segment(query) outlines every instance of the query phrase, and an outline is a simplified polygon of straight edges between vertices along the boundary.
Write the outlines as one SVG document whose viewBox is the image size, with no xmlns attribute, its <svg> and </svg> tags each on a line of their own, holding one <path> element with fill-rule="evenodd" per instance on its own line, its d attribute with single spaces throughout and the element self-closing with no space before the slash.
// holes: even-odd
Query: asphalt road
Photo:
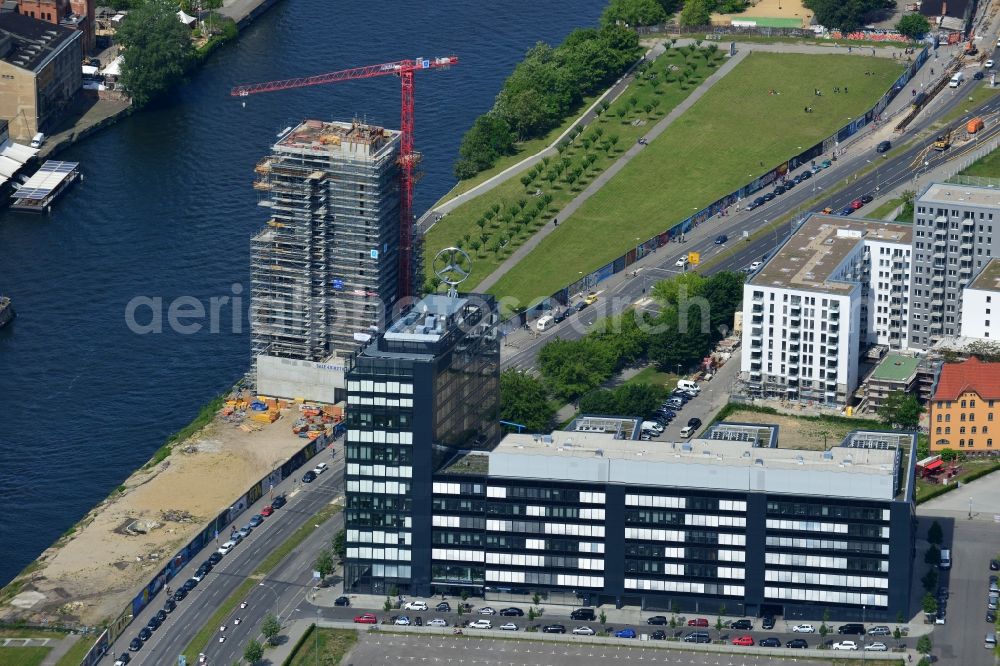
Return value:
<svg viewBox="0 0 1000 666">
<path fill-rule="evenodd" d="M 288 503 L 273 514 L 217 565 L 198 586 L 194 588 L 139 651 L 132 653 L 132 664 L 158 665 L 177 663 L 177 657 L 205 624 L 223 600 L 246 579 L 267 556 L 336 496 L 343 491 L 343 454 L 330 461 L 329 455 L 321 453 L 310 462 L 329 462 L 331 468 L 311 484 L 293 484 L 291 479 L 283 481 L 275 490 L 275 494 L 285 493 Z M 248 633 L 259 624 L 265 613 L 278 608 L 282 598 L 291 589 L 302 591 L 311 578 L 311 568 L 317 549 L 301 547 L 291 557 L 284 560 L 269 577 L 247 597 L 254 602 L 241 612 L 246 613 L 246 623 L 232 629 Z M 154 614 L 163 607 L 166 596 L 161 591 L 111 647 L 116 655 L 128 651 L 129 643 Z M 170 587 L 176 590 L 213 551 L 208 547 L 171 582 Z M 241 526 L 271 501 L 266 496 L 247 510 L 236 523 Z M 274 607 L 267 604 L 267 594 L 277 596 Z M 244 641 L 233 640 L 242 655 Z M 292 571 L 295 566 L 303 567 L 303 571 Z M 319 529 L 312 537 L 326 532 Z M 321 534 L 326 540 L 330 534 Z"/>
<path fill-rule="evenodd" d="M 502 350 L 502 367 L 531 368 L 542 345 L 554 338 L 579 339 L 597 319 L 616 313 L 637 303 L 642 304 L 647 292 L 655 282 L 679 274 L 683 269 L 674 266 L 677 259 L 691 251 L 701 252 L 701 262 L 709 262 L 718 255 L 729 252 L 734 246 L 741 246 L 703 271 L 707 274 L 728 270 L 741 270 L 773 252 L 792 232 L 792 223 L 784 224 L 750 242 L 742 240 L 744 230 L 751 235 L 788 213 L 830 208 L 838 212 L 866 194 L 877 196 L 913 179 L 925 170 L 966 154 L 969 148 L 955 148 L 942 152 L 927 150 L 934 138 L 929 127 L 952 110 L 967 105 L 972 83 L 968 82 L 953 95 L 947 87 L 930 103 L 921 117 L 910 126 L 904 135 L 893 138 L 894 150 L 881 156 L 872 150 L 848 149 L 830 169 L 823 170 L 790 191 L 750 212 L 733 213 L 724 218 L 715 218 L 702 224 L 697 230 L 698 239 L 683 243 L 672 243 L 658 250 L 651 263 L 637 269 L 635 277 L 612 278 L 596 303 L 541 335 L 529 337 L 525 334 L 510 337 Z M 970 110 L 963 118 L 1000 112 L 1000 94 Z M 985 142 L 1000 135 L 1000 122 L 983 132 L 979 141 Z M 722 233 L 730 240 L 718 246 L 714 241 Z M 823 192 L 839 188 L 845 188 L 830 197 L 823 197 Z M 806 204 L 817 197 L 823 198 L 807 209 Z M 853 214 L 863 218 L 867 210 L 863 208 Z M 852 176 L 866 169 L 870 170 L 855 180 Z"/>
</svg>

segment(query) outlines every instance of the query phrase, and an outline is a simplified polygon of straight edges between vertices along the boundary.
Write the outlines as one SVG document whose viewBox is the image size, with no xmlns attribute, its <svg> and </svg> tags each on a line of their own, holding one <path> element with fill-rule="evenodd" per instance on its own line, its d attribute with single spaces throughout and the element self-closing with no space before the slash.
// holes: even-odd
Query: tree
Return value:
<svg viewBox="0 0 1000 666">
<path fill-rule="evenodd" d="M 341 528 L 334 536 L 332 540 L 332 551 L 338 558 L 343 559 L 346 555 L 346 529 Z"/>
<path fill-rule="evenodd" d="M 263 658 L 263 652 L 264 654 L 263 646 L 257 640 L 251 640 L 245 648 L 243 657 L 249 664 L 254 665 L 259 663 Z"/>
<path fill-rule="evenodd" d="M 644 26 L 662 24 L 669 18 L 662 5 L 656 0 L 611 0 L 601 16 L 602 23 L 607 25 L 622 24 L 630 26 Z"/>
<path fill-rule="evenodd" d="M 455 166 L 455 176 L 461 179 L 467 178 L 492 166 L 500 156 L 515 153 L 514 135 L 509 123 L 502 117 L 490 111 L 476 118 L 471 128 L 463 136 L 459 150 L 460 157 Z M 472 175 L 464 175 L 470 171 Z"/>
<path fill-rule="evenodd" d="M 500 384 L 501 395 L 500 400 L 500 415 L 503 420 L 524 425 L 531 432 L 549 432 L 555 411 L 549 399 L 542 381 L 525 372 L 513 368 L 504 371 L 501 375 Z"/>
<path fill-rule="evenodd" d="M 539 605 L 541 600 L 541 595 L 537 592 L 533 594 L 532 600 L 534 605 Z"/>
<path fill-rule="evenodd" d="M 943 541 L 943 529 L 939 522 L 936 519 L 928 529 L 927 541 L 932 544 L 937 545 L 941 545 Z"/>
<path fill-rule="evenodd" d="M 705 26 L 710 23 L 710 17 L 712 8 L 707 0 L 687 0 L 680 15 L 680 24 L 684 27 L 696 27 Z"/>
<path fill-rule="evenodd" d="M 921 580 L 922 585 L 927 592 L 931 592 L 934 591 L 938 583 L 938 574 L 935 568 L 930 568 Z"/>
<path fill-rule="evenodd" d="M 929 592 L 924 595 L 922 602 L 922 606 L 923 612 L 929 615 L 937 613 L 938 607 L 938 603 L 934 595 Z"/>
<path fill-rule="evenodd" d="M 920 416 L 924 409 L 914 395 L 899 391 L 892 391 L 878 411 L 880 419 L 886 426 L 908 429 L 916 429 L 919 425 Z"/>
<path fill-rule="evenodd" d="M 607 619 L 606 613 L 602 610 L 599 615 L 598 617 L 599 621 L 599 623 L 604 624 L 606 623 Z"/>
<path fill-rule="evenodd" d="M 269 644 L 273 646 L 277 644 L 277 638 L 281 631 L 281 625 L 279 619 L 272 613 L 268 613 L 263 620 L 261 627 L 261 632 Z"/>
<path fill-rule="evenodd" d="M 721 639 L 721 635 L 725 625 L 722 619 L 721 615 L 719 615 L 716 620 L 715 627 L 719 634 L 719 638 Z"/>
<path fill-rule="evenodd" d="M 815 13 L 815 22 L 829 29 L 837 29 L 847 32 L 855 30 L 864 24 L 866 16 L 876 10 L 886 7 L 887 3 L 883 0 L 804 0 L 803 5 Z"/>
<path fill-rule="evenodd" d="M 384 612 L 389 612 L 392 610 L 393 606 L 392 602 L 389 597 L 386 597 L 385 601 L 383 604 L 383 608 Z M 461 607 L 459 610 L 459 614 L 461 614 Z"/>
<path fill-rule="evenodd" d="M 536 619 L 537 615 L 534 607 L 529 607 L 528 615 L 527 616 L 529 621 L 533 621 Z"/>
<path fill-rule="evenodd" d="M 918 638 L 916 649 L 919 653 L 926 656 L 932 651 L 933 647 L 932 641 L 929 635 L 925 634 Z"/>
<path fill-rule="evenodd" d="M 136 106 L 143 106 L 163 95 L 182 81 L 192 61 L 194 52 L 188 29 L 176 19 L 177 4 L 169 0 L 149 0 L 135 7 L 121 23 L 116 34 L 116 40 L 124 50 L 123 56 L 121 82 Z"/>
<path fill-rule="evenodd" d="M 896 26 L 897 31 L 913 40 L 917 40 L 921 38 L 930 31 L 930 25 L 927 19 L 921 13 L 912 13 L 902 16 Z"/>
<path fill-rule="evenodd" d="M 934 566 L 940 565 L 941 557 L 940 549 L 935 545 L 931 545 L 925 553 L 924 559 L 925 563 Z"/>
<path fill-rule="evenodd" d="M 333 572 L 334 568 L 333 554 L 331 549 L 323 549 L 318 555 L 313 565 L 314 570 L 319 573 L 321 579 L 326 578 L 329 574 Z"/>
</svg>

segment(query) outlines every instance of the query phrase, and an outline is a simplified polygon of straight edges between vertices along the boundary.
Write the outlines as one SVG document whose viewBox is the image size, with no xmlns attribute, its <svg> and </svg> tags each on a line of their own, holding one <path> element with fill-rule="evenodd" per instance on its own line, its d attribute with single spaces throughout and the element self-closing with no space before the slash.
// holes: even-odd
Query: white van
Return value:
<svg viewBox="0 0 1000 666">
<path fill-rule="evenodd" d="M 641 425 L 641 430 L 647 430 L 652 431 L 658 434 L 663 432 L 664 428 L 658 423 L 654 421 L 643 421 Z"/>
<path fill-rule="evenodd" d="M 536 325 L 536 330 L 540 332 L 544 331 L 551 327 L 554 323 L 554 317 L 551 315 L 546 315 L 537 320 Z"/>
<path fill-rule="evenodd" d="M 39 132 L 31 139 L 30 147 L 35 148 L 40 148 L 43 144 L 46 137 L 44 133 Z"/>
<path fill-rule="evenodd" d="M 700 389 L 696 382 L 688 380 L 680 379 L 677 383 L 677 388 L 688 391 L 700 392 Z"/>
<path fill-rule="evenodd" d="M 939 568 L 943 570 L 949 570 L 952 564 L 951 553 L 950 549 L 941 549 Z"/>
<path fill-rule="evenodd" d="M 680 436 L 684 438 L 688 438 L 692 436 L 695 431 L 695 427 L 691 426 L 686 426 L 680 430 Z"/>
<path fill-rule="evenodd" d="M 964 74 L 960 71 L 954 74 L 950 80 L 949 85 L 950 88 L 957 88 L 962 82 L 964 78 Z"/>
</svg>

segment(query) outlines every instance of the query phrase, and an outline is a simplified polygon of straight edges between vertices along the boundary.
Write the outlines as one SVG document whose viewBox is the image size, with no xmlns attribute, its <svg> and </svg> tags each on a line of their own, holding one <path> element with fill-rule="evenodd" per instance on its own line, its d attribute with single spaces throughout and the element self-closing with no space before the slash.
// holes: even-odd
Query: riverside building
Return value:
<svg viewBox="0 0 1000 666">
<path fill-rule="evenodd" d="M 399 132 L 367 124 L 308 120 L 281 135 L 270 155 L 257 165 L 258 180 L 253 187 L 267 196 L 260 202 L 272 216 L 251 242 L 251 342 L 260 394 L 334 402 L 341 398 L 346 359 L 379 330 L 399 293 L 399 248 L 400 240 L 398 172 Z"/>
<path fill-rule="evenodd" d="M 971 308 L 968 317 L 963 316 L 962 291 L 993 257 L 1000 256 L 1000 194 L 991 188 L 933 182 L 914 202 L 913 249 L 913 273 L 911 291 L 910 326 L 911 336 L 910 347 L 926 351 L 943 338 L 958 336 L 967 319 L 971 328 L 980 316 L 985 320 L 990 318 Z"/>
<path fill-rule="evenodd" d="M 500 359 L 497 306 L 493 296 L 472 294 L 454 296 L 426 296 L 350 359 L 347 375 L 346 492 L 346 539 L 345 590 L 388 595 L 393 588 L 401 594 L 424 595 L 430 590 L 433 475 L 460 450 L 491 450 L 499 440 L 499 375 Z"/>
<path fill-rule="evenodd" d="M 814 214 L 802 224 L 744 286 L 741 379 L 748 395 L 840 406 L 845 406 L 858 384 L 859 358 L 869 346 L 880 344 L 896 350 L 907 347 L 908 295 L 912 236 L 910 226 Z"/>
<path fill-rule="evenodd" d="M 646 609 L 712 614 L 763 615 L 816 619 L 828 609 L 832 619 L 895 621 L 898 612 L 909 613 L 914 537 L 913 467 L 916 439 L 912 434 L 857 431 L 826 451 L 779 446 L 776 426 L 721 423 L 691 442 L 651 444 L 593 428 L 554 432 L 550 435 L 508 434 L 493 451 L 462 454 L 434 476 L 430 581 L 416 576 L 417 562 L 414 558 L 411 594 L 455 594 L 466 590 L 497 602 L 529 603 L 535 592 L 557 603 L 634 605 Z"/>
</svg>

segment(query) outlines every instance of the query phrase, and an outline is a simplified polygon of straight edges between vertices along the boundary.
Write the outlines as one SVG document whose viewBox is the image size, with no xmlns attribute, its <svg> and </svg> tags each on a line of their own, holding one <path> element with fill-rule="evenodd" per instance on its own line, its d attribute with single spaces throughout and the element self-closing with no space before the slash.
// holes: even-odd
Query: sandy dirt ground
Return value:
<svg viewBox="0 0 1000 666">
<path fill-rule="evenodd" d="M 173 447 L 173 453 L 157 466 L 134 473 L 125 483 L 125 493 L 117 493 L 93 509 L 76 527 L 76 531 L 42 553 L 17 595 L 0 605 L 0 620 L 93 625 L 117 616 L 149 578 L 210 519 L 232 504 L 246 489 L 306 444 L 291 432 L 293 414 L 287 409 L 278 421 L 250 434 L 218 418 L 190 439 Z M 126 534 L 122 528 L 135 520 L 146 521 L 151 529 L 145 534 Z"/>
<path fill-rule="evenodd" d="M 865 425 L 863 421 L 852 427 L 847 425 L 834 424 L 782 414 L 769 414 L 750 411 L 736 411 L 727 417 L 726 421 L 741 423 L 775 424 L 779 426 L 778 437 L 778 448 L 801 448 L 811 450 L 823 450 L 827 447 L 838 445 L 849 432 Z"/>
<path fill-rule="evenodd" d="M 737 20 L 741 18 L 797 18 L 803 20 L 803 27 L 809 27 L 813 16 L 813 12 L 805 8 L 800 0 L 760 0 L 740 14 L 723 15 L 728 19 Z"/>
</svg>

